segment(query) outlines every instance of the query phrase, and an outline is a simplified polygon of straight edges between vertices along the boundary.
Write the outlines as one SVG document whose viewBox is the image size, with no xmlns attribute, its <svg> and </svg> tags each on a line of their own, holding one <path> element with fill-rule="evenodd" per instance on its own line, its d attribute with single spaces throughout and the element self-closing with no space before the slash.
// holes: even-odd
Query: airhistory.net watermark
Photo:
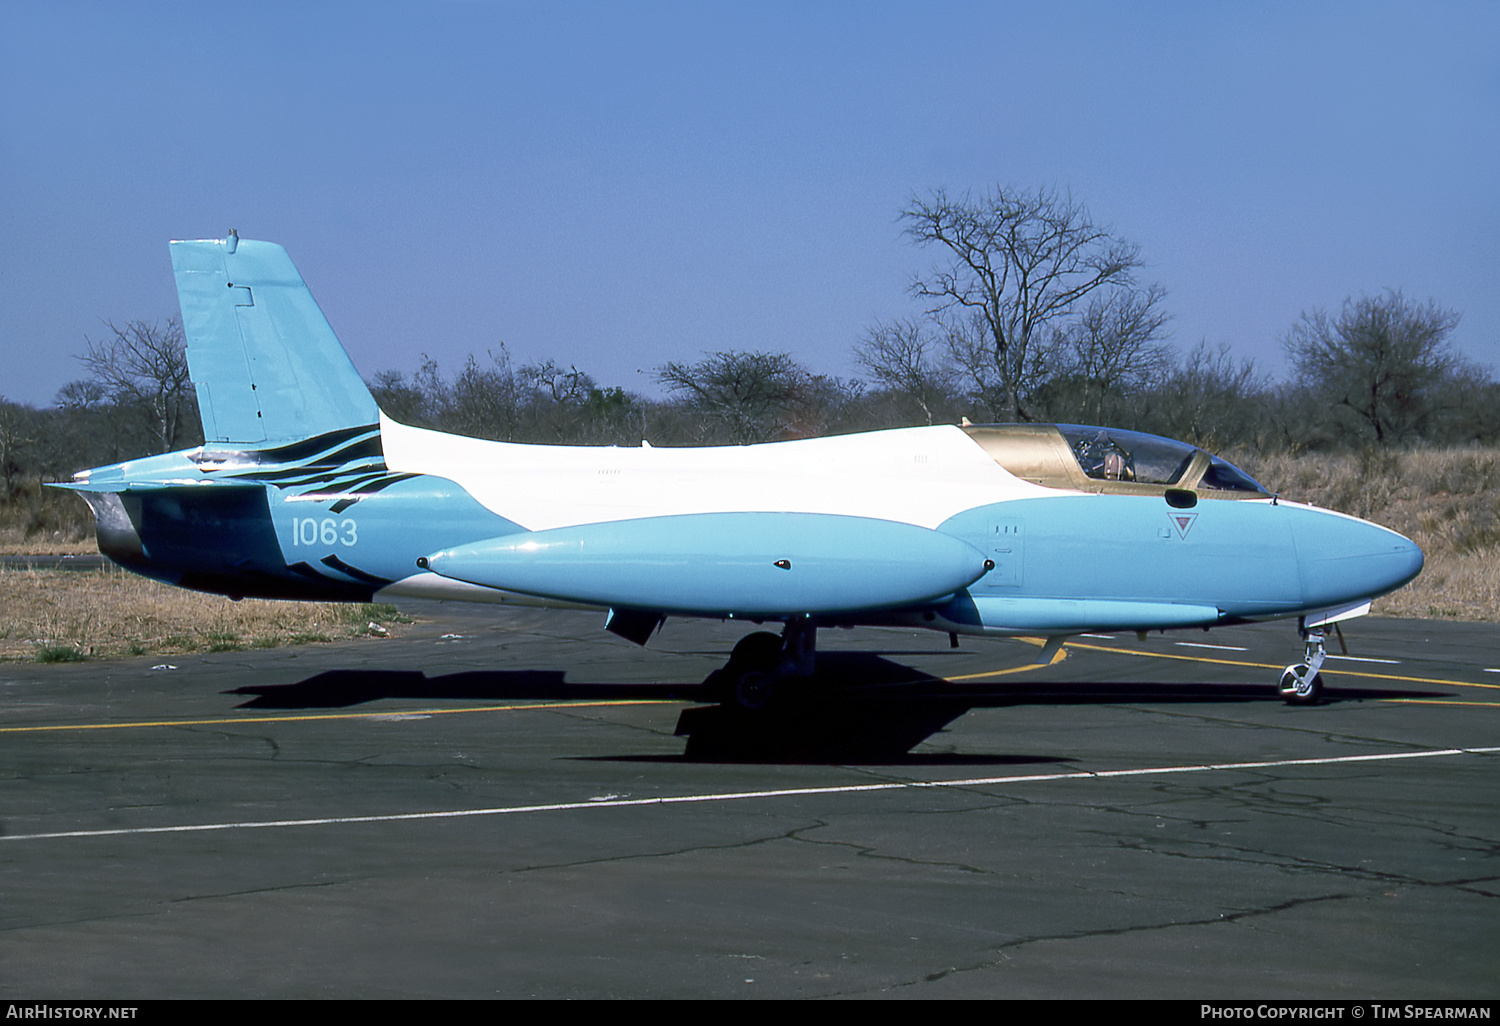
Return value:
<svg viewBox="0 0 1500 1026">
<path fill-rule="evenodd" d="M 7 1004 L 5 1016 L 6 1020 L 17 1019 L 47 1020 L 62 1019 L 134 1019 L 139 1006 L 107 1005 L 83 1005 L 68 1003 L 23 1002 Z"/>
</svg>

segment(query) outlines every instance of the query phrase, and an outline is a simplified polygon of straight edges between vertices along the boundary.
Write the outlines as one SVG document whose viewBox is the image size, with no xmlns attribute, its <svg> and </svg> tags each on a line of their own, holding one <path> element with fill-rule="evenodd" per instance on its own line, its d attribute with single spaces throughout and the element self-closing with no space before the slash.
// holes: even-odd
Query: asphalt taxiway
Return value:
<svg viewBox="0 0 1500 1026">
<path fill-rule="evenodd" d="M 697 686 L 747 626 L 672 620 L 644 651 L 603 632 L 596 615 L 427 605 L 399 637 L 270 651 L 63 665 L 0 664 L 0 995 L 10 998 L 295 997 L 908 997 L 1493 998 L 1500 992 L 1500 627 L 1368 619 L 1347 624 L 1348 658 L 1331 641 L 1324 703 L 1290 708 L 1272 694 L 1277 671 L 1301 652 L 1290 625 L 1075 639 L 1055 666 L 1027 667 L 1034 646 L 887 629 L 820 633 L 826 684 L 777 714 L 727 718 L 699 704 Z"/>
</svg>

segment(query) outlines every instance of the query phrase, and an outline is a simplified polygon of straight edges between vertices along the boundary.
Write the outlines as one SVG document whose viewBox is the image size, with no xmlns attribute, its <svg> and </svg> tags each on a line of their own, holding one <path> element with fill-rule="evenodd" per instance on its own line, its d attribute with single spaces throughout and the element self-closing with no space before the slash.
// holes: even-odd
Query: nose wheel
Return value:
<svg viewBox="0 0 1500 1026">
<path fill-rule="evenodd" d="M 1293 705 L 1311 705 L 1320 700 L 1324 682 L 1319 671 L 1326 658 L 1325 643 L 1325 632 L 1320 628 L 1303 629 L 1305 647 L 1304 662 L 1288 666 L 1283 670 L 1278 685 L 1278 692 L 1287 703 Z"/>
</svg>

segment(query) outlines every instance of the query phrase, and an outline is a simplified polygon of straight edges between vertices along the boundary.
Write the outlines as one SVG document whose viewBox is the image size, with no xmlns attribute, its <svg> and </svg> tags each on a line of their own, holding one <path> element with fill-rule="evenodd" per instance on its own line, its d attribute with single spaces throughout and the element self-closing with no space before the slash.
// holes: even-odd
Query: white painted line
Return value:
<svg viewBox="0 0 1500 1026">
<path fill-rule="evenodd" d="M 1246 652 L 1248 648 L 1236 646 L 1229 646 L 1198 643 L 1176 642 L 1174 644 L 1181 647 L 1187 647 L 1227 651 Z"/>
<path fill-rule="evenodd" d="M 1107 634 L 1087 633 L 1078 636 L 1106 640 L 1115 640 L 1115 636 Z"/>
<path fill-rule="evenodd" d="M 1482 748 L 1426 750 L 1351 756 L 1157 767 L 1107 771 L 1088 771 L 949 780 L 896 782 L 634 799 L 595 799 L 561 803 L 416 813 L 290 820 L 235 822 L 153 827 L 86 830 L 0 836 L 0 842 L 215 831 L 449 819 L 592 809 L 652 806 L 938 788 L 962 788 L 1072 780 L 1094 780 L 1114 778 L 1302 766 L 1330 765 L 1500 753 L 1500 746 Z"/>
<path fill-rule="evenodd" d="M 1500 673 L 1500 668 L 1484 668 L 1482 672 L 1493 673 Z"/>
<path fill-rule="evenodd" d="M 1329 654 L 1325 657 L 1330 660 L 1337 660 L 1392 665 L 1400 665 L 1398 660 L 1340 655 Z"/>
</svg>

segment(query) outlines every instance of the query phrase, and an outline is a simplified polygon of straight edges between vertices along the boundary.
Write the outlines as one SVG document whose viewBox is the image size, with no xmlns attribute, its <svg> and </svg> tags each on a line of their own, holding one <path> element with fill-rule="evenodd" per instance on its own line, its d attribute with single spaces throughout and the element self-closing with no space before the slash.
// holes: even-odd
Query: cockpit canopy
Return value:
<svg viewBox="0 0 1500 1026">
<path fill-rule="evenodd" d="M 1018 477 L 1044 486 L 1120 494 L 1162 494 L 1168 489 L 1194 490 L 1206 498 L 1256 498 L 1270 495 L 1264 487 L 1231 463 L 1187 443 L 1146 433 L 1093 426 L 1071 425 L 1004 424 L 1000 425 L 966 425 L 963 429 L 999 464 Z"/>
</svg>

